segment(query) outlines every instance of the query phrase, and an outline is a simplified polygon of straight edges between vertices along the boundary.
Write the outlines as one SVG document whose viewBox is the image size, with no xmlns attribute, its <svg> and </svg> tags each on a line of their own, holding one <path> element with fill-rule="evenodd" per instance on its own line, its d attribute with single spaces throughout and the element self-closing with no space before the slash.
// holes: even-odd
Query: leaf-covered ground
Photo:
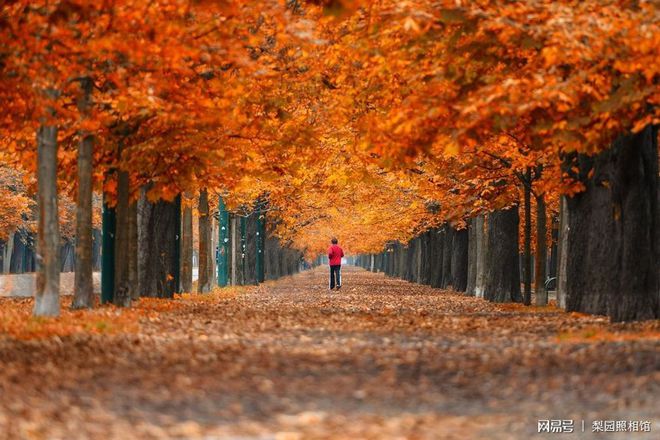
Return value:
<svg viewBox="0 0 660 440">
<path fill-rule="evenodd" d="M 562 435 L 568 438 L 656 438 L 660 429 L 660 322 L 610 325 L 605 318 L 564 313 L 552 308 L 540 309 L 498 304 L 388 278 L 353 268 L 344 268 L 344 287 L 340 293 L 329 293 L 326 287 L 326 267 L 254 288 L 221 290 L 207 296 L 185 295 L 172 301 L 143 300 L 133 310 L 121 312 L 108 306 L 89 312 L 67 312 L 57 321 L 30 320 L 31 299 L 0 299 L 0 437 L 11 439 L 141 438 L 232 439 L 409 439 L 534 438 L 538 419 L 575 419 L 577 433 Z M 593 420 L 651 421 L 653 433 L 590 433 Z M 583 419 L 587 432 L 580 432 Z"/>
</svg>

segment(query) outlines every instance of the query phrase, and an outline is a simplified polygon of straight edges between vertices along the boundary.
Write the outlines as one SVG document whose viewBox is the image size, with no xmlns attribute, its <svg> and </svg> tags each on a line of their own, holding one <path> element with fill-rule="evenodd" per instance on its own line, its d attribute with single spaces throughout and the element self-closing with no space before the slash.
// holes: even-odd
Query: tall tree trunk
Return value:
<svg viewBox="0 0 660 440">
<path fill-rule="evenodd" d="M 549 280 L 546 286 L 546 290 L 556 290 L 558 271 L 558 255 L 559 233 L 559 226 L 558 217 L 553 215 L 551 218 L 551 246 L 549 251 L 550 257 L 547 266 L 547 271 L 546 276 Z"/>
<path fill-rule="evenodd" d="M 421 236 L 422 253 L 421 254 L 421 278 L 420 283 L 426 285 L 430 285 L 431 279 L 431 254 L 430 256 L 431 248 L 431 230 L 427 230 Z"/>
<path fill-rule="evenodd" d="M 240 250 L 240 239 L 239 222 L 235 214 L 231 214 L 231 219 L 230 221 L 231 225 L 230 229 L 231 239 L 231 285 L 235 286 L 239 284 L 239 270 L 238 265 L 240 260 L 239 256 Z M 276 256 L 276 261 L 278 264 L 277 271 L 277 277 L 281 276 L 281 272 L 279 270 L 279 261 Z"/>
<path fill-rule="evenodd" d="M 217 226 L 217 222 L 212 214 L 210 217 L 210 224 L 211 222 L 210 230 L 209 249 L 208 268 L 210 288 L 213 289 L 217 285 L 216 270 L 216 248 Z"/>
<path fill-rule="evenodd" d="M 116 212 L 115 207 L 109 205 L 108 194 L 104 193 L 103 198 L 102 250 L 101 275 L 101 302 L 105 304 L 113 301 L 114 294 L 115 270 L 115 244 L 116 222 Z M 105 178 L 110 179 L 107 173 Z"/>
<path fill-rule="evenodd" d="M 10 273 L 11 261 L 14 249 L 15 232 L 11 232 L 8 236 L 8 238 L 3 249 L 4 256 L 3 257 L 3 273 Z"/>
<path fill-rule="evenodd" d="M 568 245 L 569 229 L 567 200 L 565 196 L 561 196 L 560 203 L 560 221 L 559 228 L 558 251 L 557 284 L 557 305 L 559 308 L 566 309 L 566 301 L 567 279 L 566 279 L 568 259 Z"/>
<path fill-rule="evenodd" d="M 423 239 L 424 235 L 419 235 L 416 239 L 416 253 L 415 257 L 416 265 L 415 282 L 421 284 L 422 282 L 422 277 L 423 273 L 422 269 L 423 263 L 423 246 L 424 244 Z"/>
<path fill-rule="evenodd" d="M 66 272 L 70 273 L 75 271 L 75 245 L 69 239 L 65 239 L 60 248 L 60 261 L 61 265 L 60 272 Z"/>
<path fill-rule="evenodd" d="M 42 125 L 38 130 L 37 139 L 37 169 L 39 218 L 38 225 L 37 261 L 38 269 L 36 280 L 36 286 L 35 303 L 33 312 L 34 316 L 59 316 L 60 312 L 59 292 L 60 276 L 59 248 L 60 242 L 57 189 L 57 126 Z"/>
<path fill-rule="evenodd" d="M 199 213 L 199 264 L 198 289 L 198 293 L 208 293 L 210 290 L 210 285 L 208 269 L 209 265 L 208 260 L 209 256 L 210 224 L 208 197 L 208 193 L 206 189 L 200 190 L 198 211 Z"/>
<path fill-rule="evenodd" d="M 92 166 L 94 137 L 85 134 L 78 147 L 78 187 L 76 217 L 75 267 L 74 290 L 74 296 L 71 308 L 77 309 L 82 308 L 92 308 L 94 305 L 92 243 Z"/>
<path fill-rule="evenodd" d="M 544 197 L 545 196 L 541 195 L 536 197 L 537 216 L 536 233 L 537 239 L 536 243 L 535 274 L 535 303 L 538 307 L 547 305 L 548 299 L 547 291 L 545 282 L 546 278 L 547 250 L 546 233 L 546 207 Z"/>
<path fill-rule="evenodd" d="M 92 242 L 92 169 L 94 137 L 91 133 L 80 133 L 82 138 L 78 146 L 78 187 L 76 217 L 75 271 L 74 282 L 74 296 L 71 308 L 77 309 L 82 308 L 92 308 L 94 304 L 93 277 Z M 82 95 L 78 102 L 78 107 L 82 114 L 87 115 L 89 110 L 93 85 L 91 78 L 85 77 L 81 82 Z"/>
<path fill-rule="evenodd" d="M 518 235 L 519 221 L 518 206 L 507 209 L 495 211 L 488 216 L 488 224 L 487 253 L 485 271 L 484 298 L 493 302 L 521 302 L 519 262 Z"/>
<path fill-rule="evenodd" d="M 138 250 L 139 243 L 138 240 L 138 224 L 137 201 L 131 201 L 129 205 L 128 216 L 128 238 L 129 242 L 128 247 L 128 276 L 131 299 L 135 300 L 139 299 Z"/>
<path fill-rule="evenodd" d="M 246 285 L 252 285 L 257 284 L 257 274 L 256 270 L 257 260 L 257 218 L 258 214 L 252 213 L 245 218 L 245 250 L 244 254 L 245 268 L 244 281 Z"/>
<path fill-rule="evenodd" d="M 441 287 L 446 288 L 450 286 L 452 281 L 451 274 L 451 265 L 453 245 L 454 229 L 448 224 L 443 227 L 444 231 L 443 249 L 442 258 L 442 282 Z"/>
<path fill-rule="evenodd" d="M 581 179 L 585 184 L 587 190 L 568 199 L 569 222 L 567 278 L 567 310 L 598 314 L 607 314 L 614 322 L 660 318 L 660 292 L 658 276 L 659 247 L 658 230 L 658 174 L 657 127 L 649 126 L 637 134 L 622 136 L 615 141 L 610 149 L 594 157 L 578 156 L 577 162 Z"/>
<path fill-rule="evenodd" d="M 468 265 L 468 250 L 469 244 L 468 229 L 462 229 L 460 230 L 455 230 L 452 242 L 452 249 L 451 272 L 452 279 L 451 283 L 454 291 L 463 292 L 467 289 Z"/>
<path fill-rule="evenodd" d="M 184 197 L 183 204 L 182 225 L 181 256 L 182 260 L 181 267 L 181 290 L 188 293 L 192 292 L 193 278 L 193 225 L 192 200 L 188 197 Z"/>
<path fill-rule="evenodd" d="M 130 224 L 129 215 L 130 196 L 129 179 L 129 173 L 123 170 L 119 170 L 117 174 L 117 194 L 116 217 L 115 246 L 115 271 L 113 303 L 117 306 L 122 307 L 129 307 L 131 303 L 131 298 L 129 274 Z M 121 161 L 124 147 L 121 142 L 118 147 L 118 156 Z"/>
<path fill-rule="evenodd" d="M 523 184 L 524 192 L 524 205 L 525 215 L 524 238 L 524 256 L 523 260 L 524 292 L 524 305 L 531 305 L 531 279 L 532 281 L 531 245 L 531 169 L 527 168 L 525 176 L 526 183 Z"/>
<path fill-rule="evenodd" d="M 444 236 L 442 230 L 438 228 L 431 229 L 431 249 L 429 255 L 430 263 L 430 286 L 437 288 L 441 287 L 442 279 L 442 268 L 443 256 L 442 256 Z"/>
<path fill-rule="evenodd" d="M 486 222 L 486 217 L 482 215 L 477 216 L 475 221 L 476 235 L 476 255 L 477 259 L 476 268 L 475 296 L 483 299 L 485 288 L 488 245 L 488 234 Z"/>
<path fill-rule="evenodd" d="M 139 282 L 140 296 L 149 297 L 172 298 L 177 288 L 175 274 L 178 270 L 178 265 L 176 261 L 178 252 L 179 241 L 177 237 L 180 232 L 180 226 L 177 222 L 180 208 L 179 203 L 160 200 L 155 203 L 148 202 L 143 191 L 138 207 L 139 217 L 139 248 L 138 252 L 139 270 Z"/>
<path fill-rule="evenodd" d="M 476 217 L 468 220 L 468 263 L 467 276 L 466 295 L 475 296 L 477 269 L 477 253 L 476 255 L 477 244 Z"/>
<path fill-rule="evenodd" d="M 102 238 L 102 234 L 101 229 L 94 228 L 92 233 L 93 241 L 92 260 L 93 258 L 93 272 L 100 271 L 101 267 L 101 256 Z"/>
</svg>

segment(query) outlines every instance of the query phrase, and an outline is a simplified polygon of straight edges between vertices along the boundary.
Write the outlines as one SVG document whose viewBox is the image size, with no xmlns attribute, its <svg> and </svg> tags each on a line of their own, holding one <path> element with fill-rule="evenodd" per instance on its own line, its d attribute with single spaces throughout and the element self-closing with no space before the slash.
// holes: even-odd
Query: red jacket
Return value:
<svg viewBox="0 0 660 440">
<path fill-rule="evenodd" d="M 344 253 L 342 249 L 339 245 L 335 244 L 334 244 L 329 247 L 328 252 L 329 262 L 330 266 L 341 265 L 341 260 L 344 255 Z"/>
</svg>

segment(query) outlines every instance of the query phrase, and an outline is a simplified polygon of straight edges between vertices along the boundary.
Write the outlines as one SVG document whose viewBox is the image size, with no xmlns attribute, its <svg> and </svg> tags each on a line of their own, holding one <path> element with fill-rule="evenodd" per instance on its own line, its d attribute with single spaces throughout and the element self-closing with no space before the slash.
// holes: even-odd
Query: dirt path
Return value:
<svg viewBox="0 0 660 440">
<path fill-rule="evenodd" d="M 613 326 L 603 318 L 570 315 L 556 311 L 503 306 L 350 268 L 343 270 L 344 290 L 330 294 L 326 288 L 327 269 L 321 268 L 239 293 L 178 299 L 173 307 L 141 319 L 139 331 L 96 335 L 84 334 L 24 341 L 0 335 L 0 438 L 79 438 L 302 439 L 325 438 L 350 439 L 535 438 L 539 419 L 574 419 L 576 433 L 558 436 L 562 438 L 658 438 L 660 430 L 660 322 Z M 591 433 L 595 421 L 651 421 L 653 433 Z M 32 300 L 0 299 L 0 313 L 9 302 Z M 555 438 L 550 433 L 538 438 Z"/>
</svg>

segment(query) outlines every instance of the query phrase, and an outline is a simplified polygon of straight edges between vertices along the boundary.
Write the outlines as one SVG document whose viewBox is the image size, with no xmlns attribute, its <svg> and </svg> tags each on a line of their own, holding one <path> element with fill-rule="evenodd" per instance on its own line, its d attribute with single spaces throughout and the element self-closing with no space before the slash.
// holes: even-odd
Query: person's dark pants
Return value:
<svg viewBox="0 0 660 440">
<path fill-rule="evenodd" d="M 341 287 L 341 265 L 331 265 L 330 268 L 330 289 L 334 289 L 336 287 Z"/>
</svg>

